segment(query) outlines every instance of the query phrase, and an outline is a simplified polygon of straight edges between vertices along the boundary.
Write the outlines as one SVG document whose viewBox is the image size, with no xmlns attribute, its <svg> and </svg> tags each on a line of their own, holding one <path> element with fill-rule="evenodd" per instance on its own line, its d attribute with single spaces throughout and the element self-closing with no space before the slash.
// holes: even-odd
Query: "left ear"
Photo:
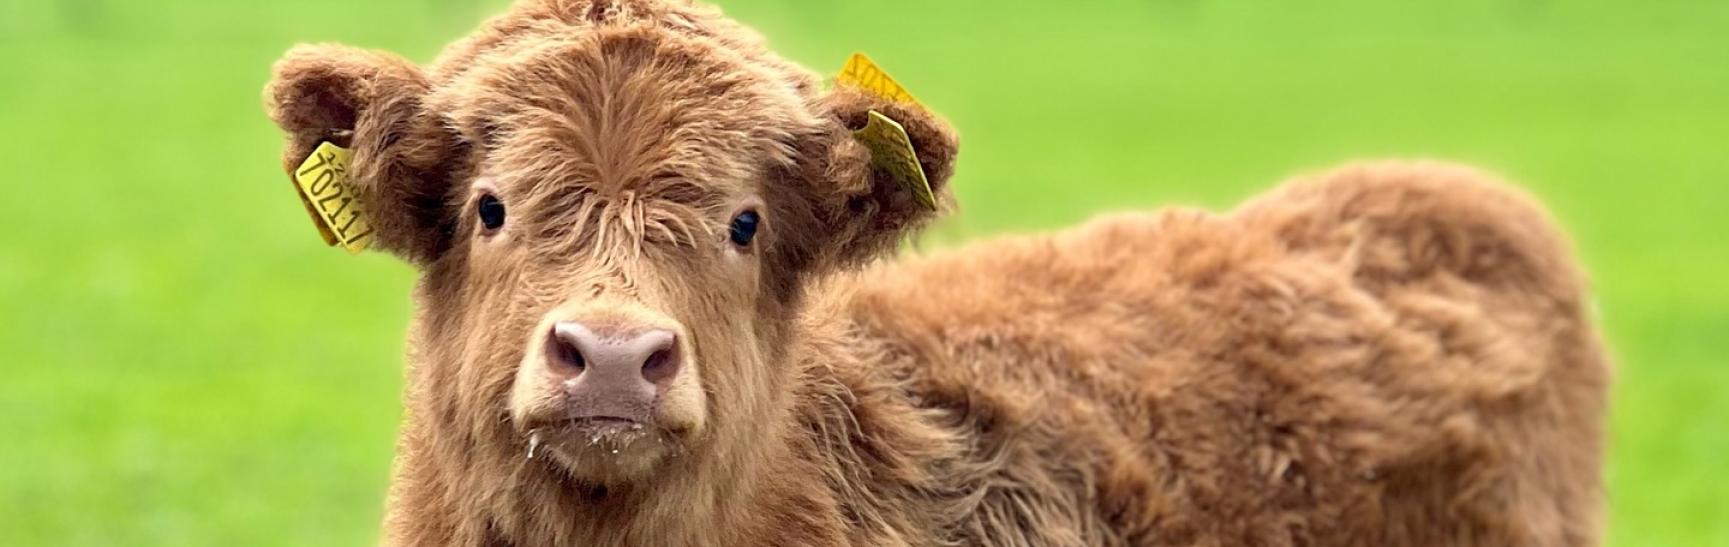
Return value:
<svg viewBox="0 0 1729 547">
<path fill-rule="evenodd" d="M 817 248 L 808 250 L 817 261 L 839 266 L 862 263 L 892 251 L 900 242 L 933 219 L 952 202 L 948 185 L 958 150 L 958 139 L 950 124 L 916 103 L 890 100 L 855 87 L 839 86 L 818 99 L 814 108 L 823 124 L 813 146 L 803 147 L 805 193 L 810 201 L 808 214 L 814 216 Z M 871 110 L 888 117 L 904 129 L 931 190 L 934 205 L 921 199 L 919 192 L 902 177 L 872 164 L 873 150 L 854 133 L 868 124 Z"/>
<path fill-rule="evenodd" d="M 448 242 L 445 198 L 450 186 L 447 162 L 458 155 L 456 140 L 443 127 L 441 120 L 422 106 L 430 85 L 420 67 L 395 55 L 332 44 L 296 46 L 274 65 L 272 78 L 265 91 L 266 112 L 284 132 L 283 166 L 291 172 L 322 142 L 328 141 L 354 152 L 349 171 L 351 189 L 365 207 L 375 237 L 374 246 L 417 264 L 429 263 Z"/>
</svg>

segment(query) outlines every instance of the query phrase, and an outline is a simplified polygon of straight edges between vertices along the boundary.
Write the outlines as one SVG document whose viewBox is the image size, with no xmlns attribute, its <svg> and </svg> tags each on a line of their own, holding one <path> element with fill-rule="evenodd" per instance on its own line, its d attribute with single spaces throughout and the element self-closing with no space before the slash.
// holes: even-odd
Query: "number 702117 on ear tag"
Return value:
<svg viewBox="0 0 1729 547">
<path fill-rule="evenodd" d="M 351 254 L 358 254 L 370 244 L 373 233 L 363 206 L 353 192 L 349 177 L 350 151 L 328 142 L 322 142 L 315 148 L 310 156 L 299 165 L 291 175 L 302 201 L 327 245 L 341 246 Z"/>
</svg>

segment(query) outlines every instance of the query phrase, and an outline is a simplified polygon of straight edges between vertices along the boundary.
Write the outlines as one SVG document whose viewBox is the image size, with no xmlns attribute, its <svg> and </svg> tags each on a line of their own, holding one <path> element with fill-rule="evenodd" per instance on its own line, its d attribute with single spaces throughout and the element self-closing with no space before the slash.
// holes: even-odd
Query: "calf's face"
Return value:
<svg viewBox="0 0 1729 547">
<path fill-rule="evenodd" d="M 510 423 L 530 446 L 586 481 L 604 483 L 636 479 L 654 469 L 665 457 L 707 440 L 713 415 L 754 412 L 752 402 L 773 388 L 776 373 L 768 365 L 769 341 L 789 318 L 763 258 L 777 247 L 780 215 L 769 208 L 766 178 L 783 177 L 796 165 L 792 139 L 821 130 L 799 95 L 771 79 L 753 78 L 735 65 L 708 58 L 687 44 L 639 33 L 620 33 L 546 46 L 530 58 L 473 68 L 428 100 L 475 150 L 461 195 L 448 274 L 471 293 L 463 305 L 464 333 L 497 332 L 477 340 L 463 358 L 462 367 L 494 376 L 483 390 L 504 400 Z"/>
<path fill-rule="evenodd" d="M 392 56 L 337 46 L 301 46 L 279 62 L 267 95 L 268 109 L 289 137 L 283 161 L 294 165 L 321 140 L 334 140 L 355 150 L 350 181 L 377 231 L 375 245 L 423 268 L 410 395 L 411 420 L 424 420 L 440 444 L 469 452 L 470 465 L 518 471 L 545 466 L 583 484 L 610 486 L 648 480 L 669 466 L 699 464 L 722 454 L 747 454 L 782 406 L 790 374 L 785 358 L 803 287 L 811 277 L 880 255 L 931 214 L 887 174 L 870 169 L 868 151 L 851 134 L 873 108 L 904 124 L 932 183 L 941 194 L 955 153 L 955 138 L 943 123 L 915 105 L 892 103 L 852 89 L 821 91 L 814 78 L 753 44 L 641 24 L 600 27 L 452 56 L 429 72 Z"/>
</svg>

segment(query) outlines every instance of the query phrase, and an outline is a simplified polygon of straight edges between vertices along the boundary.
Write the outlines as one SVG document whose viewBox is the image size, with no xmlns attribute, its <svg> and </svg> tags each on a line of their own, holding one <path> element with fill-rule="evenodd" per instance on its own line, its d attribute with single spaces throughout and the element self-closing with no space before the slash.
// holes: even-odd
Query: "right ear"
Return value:
<svg viewBox="0 0 1729 547">
<path fill-rule="evenodd" d="M 950 200 L 949 180 L 953 173 L 959 145 L 957 134 L 947 121 L 917 103 L 894 99 L 849 85 L 839 85 L 814 100 L 812 108 L 820 123 L 800 144 L 800 187 L 787 193 L 805 198 L 796 211 L 782 212 L 783 217 L 807 217 L 807 223 L 793 230 L 801 234 L 790 257 L 797 268 L 830 269 L 863 263 L 892 252 L 906 238 L 937 217 Z M 909 181 L 875 165 L 872 149 L 856 131 L 869 125 L 872 111 L 894 121 L 905 133 L 905 143 L 911 145 L 911 159 L 927 180 L 929 203 L 919 198 Z"/>
<path fill-rule="evenodd" d="M 364 208 L 374 232 L 373 246 L 417 264 L 429 263 L 449 244 L 450 222 L 445 210 L 458 140 L 423 105 L 431 85 L 419 66 L 394 55 L 338 45 L 296 45 L 277 62 L 265 93 L 266 107 L 272 120 L 286 133 L 282 163 L 292 173 L 320 142 L 328 141 L 352 151 L 348 184 Z"/>
</svg>

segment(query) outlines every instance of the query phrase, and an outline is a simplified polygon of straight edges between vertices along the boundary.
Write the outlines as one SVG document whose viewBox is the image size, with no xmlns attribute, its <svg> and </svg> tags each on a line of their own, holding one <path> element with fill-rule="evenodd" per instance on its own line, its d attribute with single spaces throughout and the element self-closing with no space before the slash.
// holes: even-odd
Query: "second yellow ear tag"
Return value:
<svg viewBox="0 0 1729 547">
<path fill-rule="evenodd" d="M 854 137 L 871 149 L 871 165 L 875 168 L 887 172 L 925 207 L 932 210 L 936 209 L 935 197 L 905 129 L 899 123 L 874 110 L 868 112 L 869 119 L 865 127 L 854 132 Z"/>
<path fill-rule="evenodd" d="M 310 156 L 297 167 L 292 176 L 303 202 L 312 216 L 321 235 L 328 245 L 340 245 L 351 254 L 358 254 L 370 244 L 373 234 L 365 211 L 350 187 L 348 169 L 351 156 L 350 151 L 328 142 L 323 142 L 316 147 Z"/>
<path fill-rule="evenodd" d="M 924 206 L 933 211 L 937 208 L 934 193 L 919 161 L 914 147 L 904 127 L 894 120 L 875 110 L 871 110 L 865 127 L 854 132 L 854 136 L 872 151 L 871 166 L 889 174 Z M 917 101 L 907 90 L 864 54 L 854 52 L 836 79 L 838 84 L 858 87 L 887 100 L 918 105 Z"/>
<path fill-rule="evenodd" d="M 902 86 L 866 55 L 856 51 L 849 58 L 836 79 L 838 83 L 859 87 L 888 100 L 907 103 L 918 104 L 917 100 Z"/>
</svg>

